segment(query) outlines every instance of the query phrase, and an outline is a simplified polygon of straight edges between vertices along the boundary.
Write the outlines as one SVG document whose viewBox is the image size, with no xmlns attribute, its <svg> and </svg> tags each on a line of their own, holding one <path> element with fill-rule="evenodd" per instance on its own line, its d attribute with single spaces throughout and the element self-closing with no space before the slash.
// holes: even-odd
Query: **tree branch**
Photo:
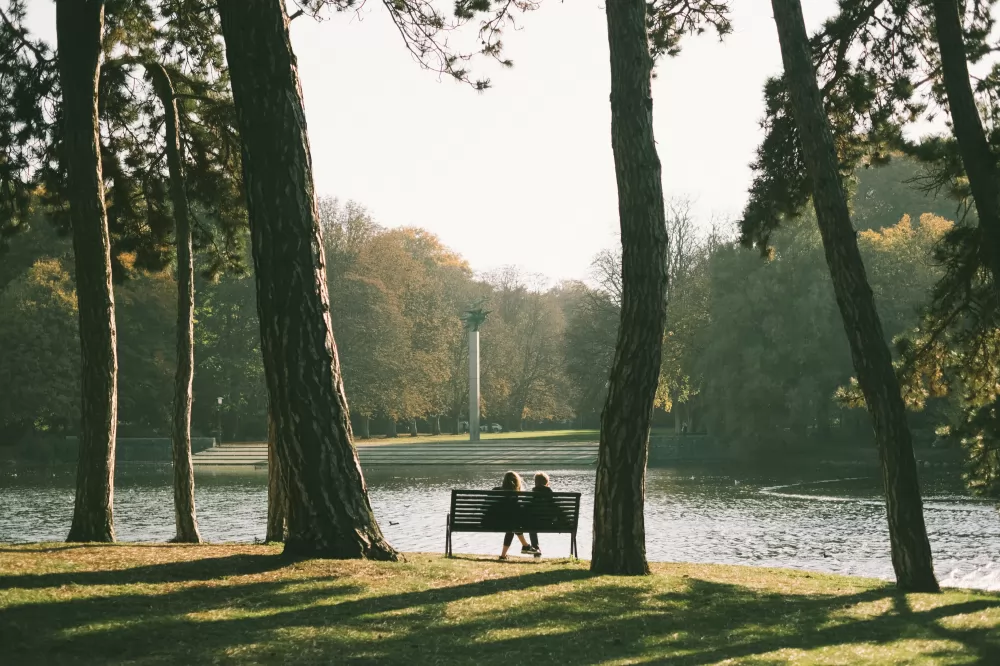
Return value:
<svg viewBox="0 0 1000 666">
<path fill-rule="evenodd" d="M 9 18 L 4 10 L 0 8 L 0 19 L 12 33 L 16 35 L 21 45 L 31 51 L 39 62 L 44 63 L 48 63 L 53 62 L 51 58 L 45 56 L 40 48 L 26 39 L 26 31 L 22 28 L 17 27 Z"/>
</svg>

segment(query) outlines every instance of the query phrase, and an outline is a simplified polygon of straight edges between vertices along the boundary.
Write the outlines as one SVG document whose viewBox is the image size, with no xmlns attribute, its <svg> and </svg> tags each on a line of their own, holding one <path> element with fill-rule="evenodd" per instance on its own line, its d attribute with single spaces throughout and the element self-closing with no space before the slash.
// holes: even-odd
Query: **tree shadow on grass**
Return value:
<svg viewBox="0 0 1000 666">
<path fill-rule="evenodd" d="M 688 665 L 722 662 L 785 663 L 792 658 L 776 652 L 833 650 L 841 663 L 870 663 L 872 651 L 888 651 L 883 663 L 892 663 L 900 639 L 922 641 L 926 663 L 969 662 L 1000 663 L 1000 638 L 996 620 L 955 629 L 952 617 L 1000 609 L 1000 599 L 994 595 L 919 596 L 922 608 L 916 611 L 906 597 L 887 585 L 840 594 L 780 594 L 701 579 L 658 576 L 639 578 L 593 577 L 583 569 L 555 568 L 427 589 L 381 592 L 401 573 L 387 565 L 362 587 L 345 578 L 321 577 L 260 581 L 208 582 L 160 592 L 124 590 L 123 595 L 48 600 L 0 610 L 0 640 L 13 663 L 209 663 L 217 661 L 264 663 L 481 664 L 550 661 L 588 665 L 617 660 Z M 170 581 L 180 570 L 169 568 L 164 572 L 146 571 L 139 581 Z M 410 579 L 410 586 L 442 583 L 442 579 Z"/>
<path fill-rule="evenodd" d="M 259 574 L 279 569 L 294 561 L 279 554 L 236 554 L 227 556 L 152 564 L 124 569 L 65 571 L 49 573 L 6 575 L 0 576 L 0 590 L 9 588 L 36 589 L 58 587 L 65 585 L 90 586 L 101 585 L 148 584 L 212 580 L 227 576 Z M 20 550 L 22 554 L 30 551 Z"/>
<path fill-rule="evenodd" d="M 0 553 L 30 554 L 33 553 L 51 553 L 70 550 L 81 549 L 88 549 L 97 547 L 112 546 L 116 544 L 101 544 L 81 543 L 79 544 L 63 544 L 29 549 L 15 544 L 13 547 L 0 547 Z"/>
</svg>

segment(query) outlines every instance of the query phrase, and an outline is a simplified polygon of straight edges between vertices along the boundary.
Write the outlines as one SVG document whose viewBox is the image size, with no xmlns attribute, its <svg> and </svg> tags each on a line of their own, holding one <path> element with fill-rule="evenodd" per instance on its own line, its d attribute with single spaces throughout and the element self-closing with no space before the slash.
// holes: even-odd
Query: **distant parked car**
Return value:
<svg viewBox="0 0 1000 666">
<path fill-rule="evenodd" d="M 498 433 L 503 431 L 502 426 L 493 422 L 492 424 L 481 424 L 479 427 L 480 432 L 485 432 Z M 468 432 L 470 428 L 468 421 L 463 421 L 459 423 L 461 432 Z"/>
</svg>

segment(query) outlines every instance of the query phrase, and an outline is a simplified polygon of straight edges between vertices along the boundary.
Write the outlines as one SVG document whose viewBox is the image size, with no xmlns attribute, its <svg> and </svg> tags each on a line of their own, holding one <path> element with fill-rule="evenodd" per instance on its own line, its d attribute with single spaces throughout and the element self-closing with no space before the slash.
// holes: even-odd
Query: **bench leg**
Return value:
<svg viewBox="0 0 1000 666">
<path fill-rule="evenodd" d="M 451 530 L 450 523 L 451 517 L 450 512 L 446 517 L 446 557 L 451 557 L 452 552 L 451 547 Z"/>
<path fill-rule="evenodd" d="M 576 538 L 576 534 L 574 532 L 571 536 L 571 555 L 574 559 L 578 559 L 578 554 Z"/>
</svg>

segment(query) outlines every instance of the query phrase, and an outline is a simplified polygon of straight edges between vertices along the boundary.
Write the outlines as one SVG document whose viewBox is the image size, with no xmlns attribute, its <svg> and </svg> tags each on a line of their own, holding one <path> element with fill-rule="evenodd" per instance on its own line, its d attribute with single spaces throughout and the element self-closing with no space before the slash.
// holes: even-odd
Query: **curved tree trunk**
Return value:
<svg viewBox="0 0 1000 666">
<path fill-rule="evenodd" d="M 114 542 L 113 497 L 117 416 L 117 367 L 115 313 L 111 276 L 110 245 L 104 197 L 100 152 L 97 102 L 103 27 L 104 2 L 99 0 L 58 0 L 56 7 L 57 23 L 58 62 L 62 92 L 63 132 L 62 161 L 67 174 L 67 186 L 72 226 L 82 363 L 82 415 L 75 506 L 68 542 Z"/>
<path fill-rule="evenodd" d="M 314 189 L 304 110 L 296 63 L 289 39 L 284 0 L 220 0 L 218 4 L 242 145 L 242 157 L 256 279 L 263 359 L 268 390 L 277 428 L 277 449 L 288 496 L 288 537 L 285 543 L 285 554 L 312 557 L 398 559 L 398 555 L 383 536 L 372 511 L 352 436 L 337 350 L 332 331 L 323 247 Z"/>
<path fill-rule="evenodd" d="M 280 458 L 277 449 L 277 427 L 271 411 L 268 408 L 268 509 L 265 542 L 284 542 L 287 534 L 287 499 L 281 474 Z"/>
<path fill-rule="evenodd" d="M 608 0 L 606 4 L 611 71 L 612 144 L 616 169 L 622 248 L 622 301 L 620 325 L 611 371 L 607 397 L 602 414 L 595 497 L 592 567 L 594 573 L 640 575 L 649 571 L 645 555 L 644 492 L 650 423 L 659 376 L 666 311 L 667 271 L 667 237 L 660 164 L 653 135 L 650 79 L 652 64 L 646 33 L 646 3 L 642 0 Z"/>
<path fill-rule="evenodd" d="M 778 29 L 786 80 L 801 141 L 804 159 L 812 182 L 814 204 L 836 298 L 843 320 L 860 386 L 873 420 L 886 498 L 892 557 L 898 587 L 907 591 L 938 591 L 922 510 L 922 503 L 910 432 L 899 387 L 859 250 L 839 172 L 835 148 L 817 82 L 799 0 L 772 0 L 774 18 Z"/>
<path fill-rule="evenodd" d="M 994 289 L 1000 292 L 1000 169 L 986 136 L 973 91 L 969 73 L 959 6 L 957 0 L 933 0 L 937 39 L 940 51 L 942 75 L 954 132 L 976 206 L 982 240 L 979 249 L 984 263 L 993 276 Z"/>
<path fill-rule="evenodd" d="M 166 150 L 176 239 L 178 303 L 177 314 L 177 357 L 175 374 L 172 425 L 172 449 L 176 534 L 174 542 L 201 543 L 195 508 L 194 477 L 191 449 L 191 434 L 192 385 L 194 370 L 194 276 L 192 236 L 183 170 L 178 112 L 172 83 L 166 70 L 159 63 L 145 63 L 164 111 Z"/>
</svg>

